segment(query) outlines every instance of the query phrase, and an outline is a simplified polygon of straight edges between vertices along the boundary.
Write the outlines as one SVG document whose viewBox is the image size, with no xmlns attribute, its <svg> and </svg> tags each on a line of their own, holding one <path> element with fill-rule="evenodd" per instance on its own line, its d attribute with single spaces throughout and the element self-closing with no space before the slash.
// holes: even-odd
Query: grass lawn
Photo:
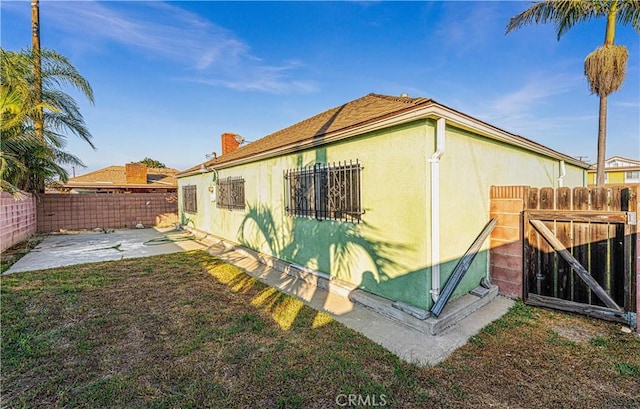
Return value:
<svg viewBox="0 0 640 409">
<path fill-rule="evenodd" d="M 41 242 L 43 241 L 44 237 L 43 235 L 34 235 L 28 239 L 11 247 L 7 249 L 1 253 L 0 262 L 0 273 L 3 273 L 7 270 L 19 259 L 28 253 L 34 248 Z"/>
<path fill-rule="evenodd" d="M 506 316 L 485 328 L 443 363 L 426 369 L 404 362 L 380 346 L 298 301 L 266 286 L 205 252 L 189 252 L 146 258 L 97 263 L 1 277 L 1 309 L 2 339 L 1 353 L 2 407 L 167 408 L 321 408 L 366 406 L 409 408 L 625 408 L 640 407 L 640 336 L 621 332 L 619 325 L 516 304 Z"/>
</svg>

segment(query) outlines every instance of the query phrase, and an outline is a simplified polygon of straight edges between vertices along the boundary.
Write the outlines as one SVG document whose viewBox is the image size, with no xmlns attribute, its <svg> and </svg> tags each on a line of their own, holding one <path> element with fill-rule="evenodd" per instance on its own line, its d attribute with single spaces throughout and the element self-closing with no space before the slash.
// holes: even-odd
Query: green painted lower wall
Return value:
<svg viewBox="0 0 640 409">
<path fill-rule="evenodd" d="M 421 120 L 413 123 L 386 129 L 307 151 L 219 170 L 218 177 L 239 176 L 245 178 L 245 196 L 247 207 L 243 210 L 218 209 L 209 192 L 209 187 L 214 185 L 211 173 L 179 178 L 179 186 L 194 184 L 198 186 L 198 211 L 192 214 L 184 213 L 180 196 L 180 211 L 193 227 L 288 261 L 322 271 L 379 295 L 428 309 L 432 303 L 429 293 L 431 286 L 431 239 L 430 192 L 431 166 L 428 160 L 435 149 L 435 121 Z M 506 185 L 557 186 L 559 162 L 448 127 L 447 132 L 447 147 L 440 164 L 441 188 L 441 281 L 443 285 L 458 261 L 489 219 L 489 185 Z M 364 214 L 360 223 L 319 220 L 286 215 L 284 170 L 319 163 L 330 163 L 350 160 L 362 162 L 361 191 Z M 485 244 L 454 296 L 469 292 L 487 273 L 488 257 Z M 584 172 L 568 165 L 564 186 L 578 186 L 583 184 Z"/>
</svg>

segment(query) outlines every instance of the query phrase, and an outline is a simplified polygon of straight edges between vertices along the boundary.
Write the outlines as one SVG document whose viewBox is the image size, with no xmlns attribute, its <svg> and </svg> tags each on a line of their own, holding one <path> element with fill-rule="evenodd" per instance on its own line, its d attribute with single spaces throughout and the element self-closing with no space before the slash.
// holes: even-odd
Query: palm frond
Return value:
<svg viewBox="0 0 640 409">
<path fill-rule="evenodd" d="M 52 50 L 45 48 L 42 52 L 42 72 L 43 88 L 45 83 L 50 86 L 55 86 L 59 87 L 70 86 L 82 92 L 83 94 L 92 105 L 94 104 L 94 96 L 93 91 L 89 83 L 77 70 L 67 58 Z"/>
<path fill-rule="evenodd" d="M 617 22 L 622 25 L 630 25 L 634 30 L 640 34 L 640 0 L 628 0 L 624 1 L 620 1 L 618 4 L 617 18 Z"/>
<path fill-rule="evenodd" d="M 598 4 L 599 2 L 583 0 L 545 0 L 534 4 L 534 5 L 528 9 L 510 19 L 506 29 L 506 34 L 527 25 L 538 24 L 554 23 L 558 39 L 576 24 L 590 20 L 595 17 L 605 16 L 606 14 Z"/>
<path fill-rule="evenodd" d="M 62 164 L 84 165 L 80 159 L 64 150 L 67 135 L 74 135 L 86 141 L 93 148 L 92 137 L 85 123 L 75 99 L 61 89 L 70 87 L 80 91 L 92 105 L 94 101 L 93 92 L 88 82 L 79 73 L 67 58 L 51 50 L 44 49 L 40 51 L 42 66 L 42 90 L 41 99 L 35 90 L 33 71 L 34 50 L 23 50 L 19 52 L 6 51 L 0 47 L 0 169 L 3 186 L 13 186 L 20 189 L 29 190 L 44 186 L 44 182 L 57 178 L 65 181 L 68 175 Z M 45 125 L 41 136 L 37 137 L 34 131 L 35 120 L 42 116 Z"/>
</svg>

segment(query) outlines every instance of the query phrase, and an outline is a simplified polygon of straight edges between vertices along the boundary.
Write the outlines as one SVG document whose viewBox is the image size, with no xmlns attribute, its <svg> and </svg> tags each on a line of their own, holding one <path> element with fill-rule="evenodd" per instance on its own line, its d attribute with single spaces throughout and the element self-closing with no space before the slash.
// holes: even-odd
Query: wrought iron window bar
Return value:
<svg viewBox="0 0 640 409">
<path fill-rule="evenodd" d="M 285 171 L 284 175 L 286 188 L 286 210 L 289 215 L 293 216 L 314 218 L 320 220 L 332 220 L 353 222 L 360 223 L 363 212 L 361 204 L 361 172 L 363 168 L 358 161 L 347 161 L 330 164 L 318 164 Z"/>
<path fill-rule="evenodd" d="M 218 180 L 217 207 L 218 208 L 233 210 L 241 210 L 245 209 L 245 181 L 243 177 L 228 177 Z"/>
<path fill-rule="evenodd" d="M 197 213 L 197 185 L 187 185 L 182 187 L 182 196 L 184 211 L 191 213 Z"/>
</svg>

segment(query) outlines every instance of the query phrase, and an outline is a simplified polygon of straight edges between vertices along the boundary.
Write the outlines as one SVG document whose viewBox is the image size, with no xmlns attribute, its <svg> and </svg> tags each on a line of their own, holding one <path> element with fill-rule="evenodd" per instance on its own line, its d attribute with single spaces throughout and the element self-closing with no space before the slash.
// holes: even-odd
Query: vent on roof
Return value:
<svg viewBox="0 0 640 409">
<path fill-rule="evenodd" d="M 408 93 L 403 93 L 399 96 L 404 97 L 409 97 Z"/>
</svg>

